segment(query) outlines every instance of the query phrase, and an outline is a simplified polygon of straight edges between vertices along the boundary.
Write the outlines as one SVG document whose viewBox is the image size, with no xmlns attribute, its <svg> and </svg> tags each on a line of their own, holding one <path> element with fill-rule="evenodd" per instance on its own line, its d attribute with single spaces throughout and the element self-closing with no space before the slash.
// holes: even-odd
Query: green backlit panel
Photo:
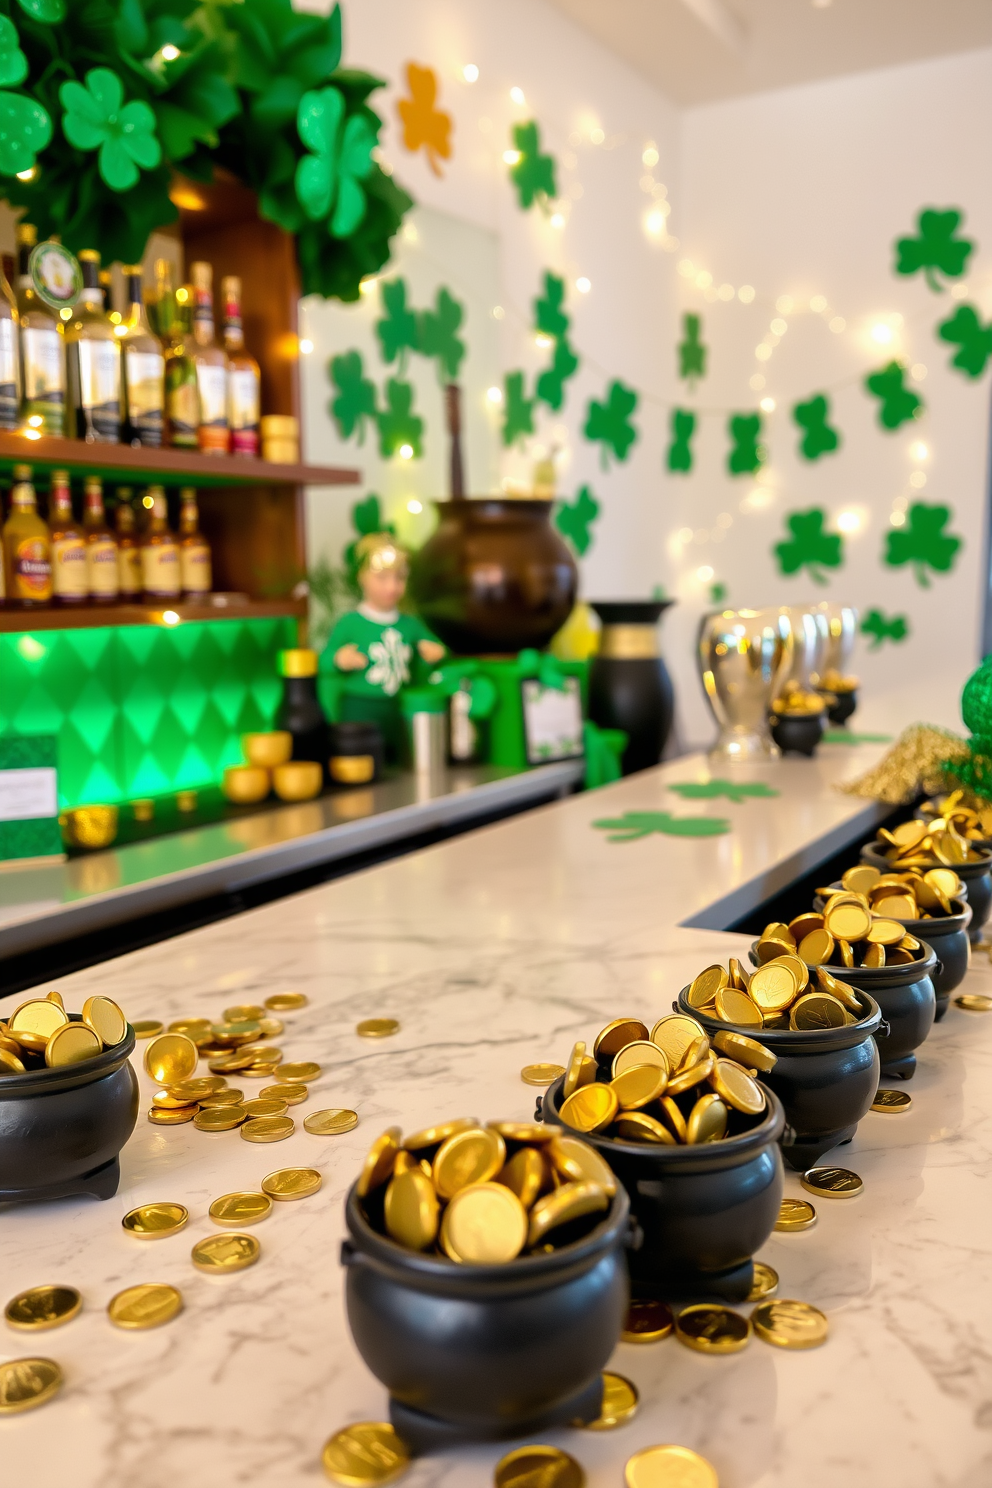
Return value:
<svg viewBox="0 0 992 1488">
<path fill-rule="evenodd" d="M 111 803 L 219 783 L 225 766 L 241 762 L 240 734 L 272 728 L 282 689 L 275 667 L 278 650 L 296 645 L 296 621 L 290 617 L 192 621 L 173 628 L 154 626 L 107 627 L 0 635 L 0 736 L 54 734 L 58 736 L 60 804 L 63 808 L 93 802 Z"/>
</svg>

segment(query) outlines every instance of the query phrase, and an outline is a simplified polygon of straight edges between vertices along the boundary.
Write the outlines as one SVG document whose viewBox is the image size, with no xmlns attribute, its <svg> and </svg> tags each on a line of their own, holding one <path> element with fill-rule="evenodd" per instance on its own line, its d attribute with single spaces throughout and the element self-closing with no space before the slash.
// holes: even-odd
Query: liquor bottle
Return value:
<svg viewBox="0 0 992 1488">
<path fill-rule="evenodd" d="M 197 495 L 194 488 L 182 488 L 180 494 L 180 558 L 182 595 L 192 601 L 202 600 L 212 589 L 212 564 L 210 547 L 205 538 L 199 530 Z"/>
<path fill-rule="evenodd" d="M 192 292 L 188 286 L 174 292 L 171 279 L 172 269 L 167 260 L 158 260 L 156 266 L 158 296 L 156 308 L 156 324 L 168 327 L 165 355 L 165 388 L 169 443 L 174 447 L 197 449 L 200 410 L 196 371 L 191 352 L 191 314 Z"/>
<path fill-rule="evenodd" d="M 104 297 L 99 280 L 100 256 L 93 250 L 81 250 L 78 256 L 83 274 L 83 288 L 65 332 L 69 398 L 69 433 L 88 442 L 120 443 L 122 422 L 121 353 L 120 339 L 104 305 Z"/>
<path fill-rule="evenodd" d="M 120 486 L 117 490 L 117 505 L 115 513 L 115 526 L 118 548 L 118 573 L 120 598 L 122 602 L 137 602 L 143 593 L 143 581 L 140 542 L 136 532 L 135 513 L 132 503 L 133 489 Z"/>
<path fill-rule="evenodd" d="M 202 261 L 191 264 L 194 296 L 193 325 L 193 359 L 195 364 L 200 404 L 199 447 L 202 453 L 222 455 L 229 451 L 228 407 L 228 354 L 216 343 L 214 322 L 211 265 Z"/>
<path fill-rule="evenodd" d="M 125 414 L 125 440 L 133 446 L 158 447 L 162 445 L 165 401 L 165 362 L 161 345 L 151 329 L 144 303 L 141 265 L 125 268 L 130 302 L 130 312 L 121 341 L 124 370 Z"/>
<path fill-rule="evenodd" d="M 110 315 L 113 311 L 112 276 L 109 269 L 100 269 L 98 274 L 99 286 L 101 290 L 103 309 Z M 119 315 L 115 323 L 120 323 Z"/>
<path fill-rule="evenodd" d="M 227 276 L 222 280 L 224 343 L 229 358 L 228 413 L 232 454 L 257 456 L 259 452 L 260 396 L 260 370 L 257 361 L 245 351 L 241 309 L 241 280 L 235 276 Z"/>
<path fill-rule="evenodd" d="M 164 487 L 151 485 L 142 501 L 146 506 L 150 503 L 150 517 L 141 541 L 142 580 L 145 598 L 150 600 L 175 599 L 180 595 L 181 585 L 179 547 L 175 536 L 168 527 L 168 510 Z"/>
<path fill-rule="evenodd" d="M 7 431 L 17 430 L 19 423 L 21 388 L 19 346 L 19 315 L 15 298 L 4 268 L 0 273 L 0 430 Z"/>
<path fill-rule="evenodd" d="M 19 316 L 23 398 L 21 412 L 21 423 L 40 434 L 62 436 L 64 432 L 66 393 L 65 349 L 61 321 L 57 313 L 45 304 L 35 290 L 29 270 L 29 259 L 37 240 L 36 228 L 31 224 L 22 222 L 17 225 L 18 267 L 16 297 Z"/>
<path fill-rule="evenodd" d="M 87 541 L 83 528 L 74 520 L 69 473 L 64 470 L 54 470 L 51 475 L 48 520 L 51 540 L 53 600 L 56 605 L 77 605 L 86 603 L 88 592 L 87 559 Z"/>
<path fill-rule="evenodd" d="M 112 604 L 118 602 L 119 588 L 117 541 L 106 522 L 101 477 L 87 475 L 84 487 L 84 528 L 87 546 L 87 585 L 90 601 L 95 604 Z"/>
<path fill-rule="evenodd" d="M 3 527 L 2 538 L 5 578 L 6 604 L 22 608 L 31 608 L 50 604 L 52 596 L 51 544 L 48 526 L 38 514 L 35 490 L 31 482 L 31 466 L 15 465 L 13 471 L 15 483 L 11 492 L 11 511 Z"/>
</svg>

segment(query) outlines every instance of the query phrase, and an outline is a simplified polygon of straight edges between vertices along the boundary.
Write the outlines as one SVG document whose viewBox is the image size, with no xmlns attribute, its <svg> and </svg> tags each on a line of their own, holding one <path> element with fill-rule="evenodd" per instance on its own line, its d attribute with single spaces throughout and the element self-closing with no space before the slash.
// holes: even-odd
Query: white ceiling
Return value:
<svg viewBox="0 0 992 1488">
<path fill-rule="evenodd" d="M 689 105 L 992 45 L 992 0 L 608 0 L 550 0 L 553 4 L 681 105 Z"/>
</svg>

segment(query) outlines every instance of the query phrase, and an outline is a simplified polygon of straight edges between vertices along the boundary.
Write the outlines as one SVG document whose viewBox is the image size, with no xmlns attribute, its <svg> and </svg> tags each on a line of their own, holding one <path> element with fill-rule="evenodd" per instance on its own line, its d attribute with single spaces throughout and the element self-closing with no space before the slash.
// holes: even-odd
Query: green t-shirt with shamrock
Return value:
<svg viewBox="0 0 992 1488">
<path fill-rule="evenodd" d="M 321 671 L 335 671 L 344 681 L 344 692 L 354 696 L 395 697 L 401 688 L 416 680 L 423 665 L 416 648 L 419 641 L 437 641 L 418 617 L 394 611 L 383 614 L 361 604 L 357 609 L 346 614 L 335 625 L 321 660 Z M 334 659 L 340 649 L 350 643 L 370 660 L 364 670 L 345 671 L 336 667 Z"/>
</svg>

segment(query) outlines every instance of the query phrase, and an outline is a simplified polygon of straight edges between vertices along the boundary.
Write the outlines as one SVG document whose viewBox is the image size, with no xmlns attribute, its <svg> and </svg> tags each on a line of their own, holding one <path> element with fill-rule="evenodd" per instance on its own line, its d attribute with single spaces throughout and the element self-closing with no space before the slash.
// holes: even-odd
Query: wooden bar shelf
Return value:
<svg viewBox="0 0 992 1488">
<path fill-rule="evenodd" d="M 0 471 L 9 472 L 15 464 L 27 463 L 35 470 L 61 468 L 82 474 L 95 474 L 111 481 L 176 486 L 216 487 L 277 486 L 288 487 L 359 484 L 361 477 L 359 470 L 298 464 L 288 465 L 265 461 L 257 457 L 204 455 L 196 451 L 90 443 L 81 440 L 44 436 L 34 439 L 19 433 L 0 433 Z"/>
<path fill-rule="evenodd" d="M 173 602 L 73 606 L 33 609 L 0 609 L 0 634 L 102 627 L 145 625 L 172 626 L 191 621 L 291 617 L 305 620 L 307 613 L 307 598 L 253 599 L 231 596 L 227 604 Z"/>
</svg>

